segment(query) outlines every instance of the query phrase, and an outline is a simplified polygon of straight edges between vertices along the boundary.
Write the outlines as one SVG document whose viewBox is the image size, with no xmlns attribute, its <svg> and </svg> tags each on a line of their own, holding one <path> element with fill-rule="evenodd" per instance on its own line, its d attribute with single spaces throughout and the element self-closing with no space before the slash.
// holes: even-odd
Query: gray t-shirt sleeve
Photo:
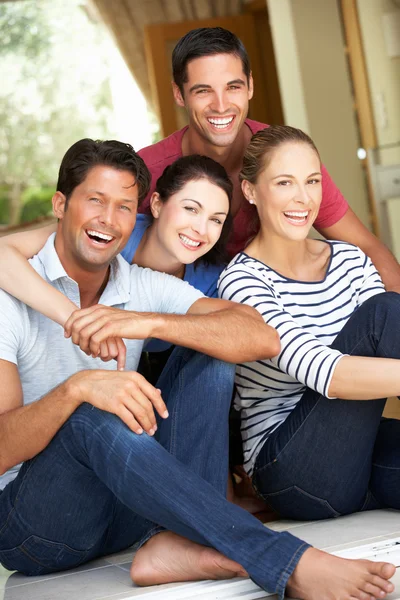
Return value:
<svg viewBox="0 0 400 600">
<path fill-rule="evenodd" d="M 25 316 L 23 308 L 20 302 L 5 292 L 0 290 L 0 359 L 8 361 L 18 365 L 18 356 L 23 349 L 24 339 L 24 330 Z"/>
<path fill-rule="evenodd" d="M 185 314 L 198 299 L 205 297 L 203 293 L 187 283 L 173 276 L 146 268 L 136 268 L 139 272 L 139 284 L 142 290 L 145 294 L 149 305 L 149 311 L 159 313 L 164 313 Z M 135 293 L 134 287 L 130 293 Z M 130 268 L 134 269 L 135 265 Z"/>
</svg>

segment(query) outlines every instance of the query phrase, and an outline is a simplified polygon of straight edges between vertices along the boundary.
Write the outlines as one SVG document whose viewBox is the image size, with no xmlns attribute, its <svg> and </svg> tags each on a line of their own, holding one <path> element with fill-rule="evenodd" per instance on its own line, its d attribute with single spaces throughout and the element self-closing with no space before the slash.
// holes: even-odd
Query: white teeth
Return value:
<svg viewBox="0 0 400 600">
<path fill-rule="evenodd" d="M 287 212 L 283 213 L 287 216 L 292 217 L 299 217 L 303 218 L 307 217 L 308 213 L 308 211 L 302 211 L 304 212 L 296 211 L 290 211 L 292 212 Z"/>
<path fill-rule="evenodd" d="M 197 247 L 199 246 L 201 242 L 196 242 L 181 234 L 179 234 L 180 239 L 188 246 Z"/>
<path fill-rule="evenodd" d="M 232 121 L 234 117 L 230 117 L 228 118 L 208 118 L 208 121 L 212 124 L 218 128 L 222 129 L 227 127 Z"/>
<path fill-rule="evenodd" d="M 94 236 L 104 240 L 107 241 L 111 241 L 113 238 L 114 237 L 109 235 L 93 230 L 87 230 L 88 235 Z"/>
</svg>

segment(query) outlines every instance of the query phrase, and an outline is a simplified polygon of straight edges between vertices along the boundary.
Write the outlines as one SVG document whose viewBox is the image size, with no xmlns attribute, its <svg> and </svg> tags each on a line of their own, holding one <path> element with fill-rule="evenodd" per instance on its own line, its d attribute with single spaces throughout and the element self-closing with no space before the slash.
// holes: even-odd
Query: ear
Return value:
<svg viewBox="0 0 400 600">
<path fill-rule="evenodd" d="M 185 107 L 185 102 L 182 94 L 179 88 L 175 82 L 172 82 L 172 90 L 175 102 L 180 107 Z"/>
<path fill-rule="evenodd" d="M 150 200 L 150 209 L 154 219 L 158 219 L 160 215 L 161 209 L 163 204 L 158 193 L 154 192 L 151 197 Z"/>
<path fill-rule="evenodd" d="M 251 204 L 255 204 L 255 194 L 253 185 L 248 181 L 247 180 L 243 180 L 241 184 L 242 191 L 247 201 Z"/>
<path fill-rule="evenodd" d="M 248 96 L 249 101 L 253 96 L 254 90 L 254 83 L 253 79 L 252 72 L 250 72 L 249 81 L 248 88 L 249 86 Z"/>
<path fill-rule="evenodd" d="M 57 191 L 52 198 L 52 203 L 54 216 L 59 219 L 62 219 L 64 216 L 66 202 L 66 198 L 64 194 L 58 191 Z"/>
</svg>

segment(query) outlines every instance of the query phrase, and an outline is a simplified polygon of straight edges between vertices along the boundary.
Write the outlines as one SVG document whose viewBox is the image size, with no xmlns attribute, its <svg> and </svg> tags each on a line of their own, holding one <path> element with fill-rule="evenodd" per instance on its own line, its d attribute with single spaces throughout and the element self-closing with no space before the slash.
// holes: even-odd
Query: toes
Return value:
<svg viewBox="0 0 400 600">
<path fill-rule="evenodd" d="M 392 564 L 383 562 L 379 562 L 377 563 L 373 563 L 375 568 L 371 568 L 371 573 L 372 573 L 381 577 L 385 579 L 390 579 L 394 575 L 396 571 L 396 567 Z"/>
</svg>

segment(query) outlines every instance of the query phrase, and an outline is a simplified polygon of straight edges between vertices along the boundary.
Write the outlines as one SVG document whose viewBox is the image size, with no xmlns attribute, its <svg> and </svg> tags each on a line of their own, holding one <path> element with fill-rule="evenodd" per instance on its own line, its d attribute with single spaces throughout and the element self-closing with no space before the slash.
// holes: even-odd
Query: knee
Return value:
<svg viewBox="0 0 400 600">
<path fill-rule="evenodd" d="M 396 292 L 383 292 L 385 293 L 378 294 L 368 299 L 362 306 L 368 307 L 372 307 L 386 311 L 396 311 L 398 315 L 400 308 L 400 294 Z"/>
</svg>

